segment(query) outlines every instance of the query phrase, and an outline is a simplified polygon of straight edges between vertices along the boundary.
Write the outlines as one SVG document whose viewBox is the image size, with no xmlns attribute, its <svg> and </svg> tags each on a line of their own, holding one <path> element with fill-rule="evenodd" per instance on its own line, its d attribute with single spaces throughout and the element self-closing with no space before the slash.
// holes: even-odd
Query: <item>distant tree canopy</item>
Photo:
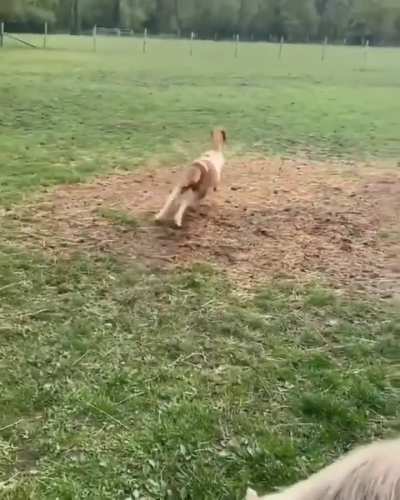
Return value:
<svg viewBox="0 0 400 500">
<path fill-rule="evenodd" d="M 50 22 L 54 28 L 77 34 L 95 24 L 107 27 L 122 27 L 141 31 L 145 26 L 153 33 L 175 33 L 179 35 L 186 35 L 193 31 L 204 37 L 226 37 L 238 32 L 243 38 L 263 39 L 284 37 L 292 41 L 320 40 L 326 36 L 331 40 L 340 40 L 345 38 L 356 43 L 368 39 L 373 43 L 400 41 L 400 0 L 0 0 L 0 19 L 28 30 L 44 21 Z"/>
</svg>

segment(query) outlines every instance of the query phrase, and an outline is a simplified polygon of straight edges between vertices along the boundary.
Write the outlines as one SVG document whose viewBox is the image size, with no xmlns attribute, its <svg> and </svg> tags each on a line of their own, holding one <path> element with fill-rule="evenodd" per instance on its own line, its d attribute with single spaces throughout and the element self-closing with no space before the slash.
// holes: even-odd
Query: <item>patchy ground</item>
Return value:
<svg viewBox="0 0 400 500">
<path fill-rule="evenodd" d="M 180 266 L 200 260 L 219 265 L 235 278 L 245 283 L 281 277 L 304 281 L 321 278 L 332 285 L 374 290 L 384 297 L 398 292 L 400 280 L 400 174 L 394 170 L 312 164 L 305 164 L 291 160 L 254 160 L 229 164 L 225 170 L 224 185 L 216 196 L 205 201 L 199 212 L 190 214 L 183 230 L 155 225 L 151 219 L 163 202 L 174 177 L 167 169 L 102 178 L 91 184 L 64 186 L 53 191 L 43 202 L 18 214 L 23 239 L 57 254 L 84 250 L 88 252 L 107 252 L 138 260 L 157 267 Z"/>
</svg>

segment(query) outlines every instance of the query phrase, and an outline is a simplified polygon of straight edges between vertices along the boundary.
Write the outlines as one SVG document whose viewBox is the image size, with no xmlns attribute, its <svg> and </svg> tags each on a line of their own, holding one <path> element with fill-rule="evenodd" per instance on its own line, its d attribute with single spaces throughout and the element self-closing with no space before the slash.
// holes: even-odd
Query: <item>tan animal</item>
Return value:
<svg viewBox="0 0 400 500">
<path fill-rule="evenodd" d="M 196 207 L 203 198 L 207 195 L 210 190 L 216 191 L 221 180 L 222 171 L 225 161 L 223 151 L 223 147 L 226 141 L 226 132 L 222 129 L 215 129 L 212 135 L 213 139 L 213 149 L 204 153 L 203 155 L 194 161 L 190 167 L 185 170 L 181 179 L 177 184 L 167 199 L 165 204 L 156 217 L 157 222 L 165 219 L 174 211 L 174 220 L 177 227 L 181 227 L 184 214 L 189 207 Z"/>
<path fill-rule="evenodd" d="M 311 477 L 288 488 L 279 493 L 260 497 L 251 488 L 247 492 L 246 500 L 400 500 L 400 439 L 378 442 L 355 450 Z"/>
</svg>

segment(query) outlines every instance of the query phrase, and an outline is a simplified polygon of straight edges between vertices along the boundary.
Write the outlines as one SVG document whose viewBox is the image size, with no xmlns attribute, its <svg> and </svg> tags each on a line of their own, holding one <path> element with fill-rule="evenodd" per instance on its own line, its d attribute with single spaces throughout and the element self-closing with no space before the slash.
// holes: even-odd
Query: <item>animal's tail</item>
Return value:
<svg viewBox="0 0 400 500">
<path fill-rule="evenodd" d="M 202 180 L 207 174 L 208 174 L 210 166 L 209 167 L 208 161 L 199 159 L 197 160 L 195 160 L 192 165 L 200 170 L 200 175 Z"/>
<path fill-rule="evenodd" d="M 220 128 L 214 130 L 212 134 L 214 149 L 217 151 L 222 151 L 224 145 L 227 139 L 227 135 L 225 130 Z"/>
<path fill-rule="evenodd" d="M 197 159 L 192 163 L 192 167 L 194 167 L 198 170 L 198 174 L 194 178 L 190 178 L 189 182 L 182 186 L 181 193 L 183 193 L 190 189 L 197 191 L 203 182 L 204 179 L 209 173 L 210 166 L 206 160 Z"/>
</svg>

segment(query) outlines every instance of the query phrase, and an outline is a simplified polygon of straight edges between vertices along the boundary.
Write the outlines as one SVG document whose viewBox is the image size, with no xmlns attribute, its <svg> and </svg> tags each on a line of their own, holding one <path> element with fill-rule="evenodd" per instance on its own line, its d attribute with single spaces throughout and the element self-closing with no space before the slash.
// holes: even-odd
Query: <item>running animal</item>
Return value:
<svg viewBox="0 0 400 500">
<path fill-rule="evenodd" d="M 193 162 L 192 165 L 185 170 L 181 179 L 177 184 L 167 199 L 165 204 L 156 217 L 156 221 L 164 221 L 169 215 L 173 213 L 176 226 L 180 228 L 186 211 L 189 207 L 197 207 L 200 201 L 207 195 L 210 190 L 217 190 L 221 180 L 222 169 L 225 163 L 223 148 L 227 138 L 225 130 L 221 129 L 215 129 L 212 135 L 213 139 L 213 149 L 206 152 Z"/>
</svg>

